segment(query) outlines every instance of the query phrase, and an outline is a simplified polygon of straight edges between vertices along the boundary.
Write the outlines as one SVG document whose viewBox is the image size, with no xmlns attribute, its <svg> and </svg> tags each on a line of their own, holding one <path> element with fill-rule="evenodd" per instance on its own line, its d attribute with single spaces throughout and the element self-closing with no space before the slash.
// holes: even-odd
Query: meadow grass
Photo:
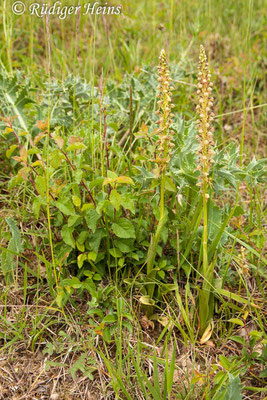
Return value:
<svg viewBox="0 0 267 400">
<path fill-rule="evenodd" d="M 266 339 L 264 225 L 265 216 L 264 187 L 253 178 L 264 162 L 252 164 L 264 156 L 266 99 L 266 85 L 264 57 L 264 1 L 205 1 L 195 0 L 162 2 L 158 0 L 123 2 L 123 16 L 83 16 L 64 20 L 12 15 L 9 2 L 4 0 L 1 6 L 1 90 L 7 96 L 0 99 L 2 118 L 19 114 L 21 121 L 2 121 L 3 129 L 12 129 L 1 135 L 1 248 L 0 336 L 3 365 L 0 398 L 18 396 L 69 399 L 81 398 L 126 399 L 221 399 L 264 398 L 266 378 Z M 182 186 L 178 194 L 173 182 L 189 182 L 195 172 L 192 167 L 195 142 L 191 138 L 197 100 L 197 62 L 200 43 L 205 45 L 213 82 L 215 140 L 218 164 L 234 187 L 220 192 L 208 214 L 195 183 Z M 173 168 L 180 171 L 177 180 L 167 173 L 161 183 L 162 209 L 158 210 L 160 181 L 150 183 L 151 174 L 155 174 L 153 140 L 156 112 L 155 72 L 146 66 L 156 67 L 162 47 L 166 52 L 173 78 L 173 96 L 177 153 Z M 107 271 L 97 268 L 94 248 L 83 260 L 84 246 L 78 227 L 71 235 L 61 226 L 76 225 L 74 213 L 54 203 L 67 183 L 72 185 L 68 194 L 84 219 L 87 212 L 96 219 L 95 207 L 102 217 L 96 220 L 103 232 Z M 150 277 L 144 275 L 147 259 L 139 254 L 145 249 L 149 255 L 149 237 L 143 235 L 126 263 L 112 233 L 123 227 L 124 246 L 131 241 L 132 231 L 125 220 L 133 221 L 136 232 L 152 234 L 163 217 L 164 205 L 168 209 L 170 245 L 167 241 L 160 256 L 155 250 L 149 267 Z M 21 114 L 18 108 L 5 108 L 8 101 L 16 98 L 10 87 L 19 93 L 28 78 L 31 86 L 22 93 L 22 100 L 28 97 L 35 101 L 42 123 L 37 130 L 31 124 L 38 113 L 28 103 Z M 215 317 L 202 327 L 198 296 L 201 291 L 213 292 L 203 309 L 211 308 Z M 68 128 L 56 130 L 62 122 L 64 106 L 72 112 Z M 84 263 L 90 263 L 87 278 L 93 270 L 93 282 L 84 287 Z M 19 69 L 23 76 L 8 88 L 4 85 Z M 132 199 L 139 206 L 135 214 L 123 206 Z M 203 208 L 210 224 L 205 224 L 205 238 L 202 233 Z M 176 248 L 174 269 L 166 260 Z M 24 162 L 18 185 L 12 186 L 20 166 Z M 115 218 L 112 222 L 106 200 L 112 203 Z M 87 86 L 73 83 L 78 76 L 89 82 Z M 13 147 L 17 143 L 15 133 L 26 152 Z M 124 217 L 124 226 L 118 226 L 117 214 Z M 227 161 L 231 165 L 236 181 L 227 171 Z M 61 255 L 59 246 L 71 245 Z M 240 144 L 236 154 L 231 147 L 233 143 Z M 68 252 L 77 252 L 66 264 Z M 39 142 L 33 143 L 38 133 L 44 135 Z M 208 249 L 204 241 L 208 234 L 211 239 Z M 84 165 L 88 175 L 78 176 Z M 43 200 L 35 203 L 36 190 Z M 21 178 L 26 172 L 33 182 Z M 207 268 L 214 270 L 214 277 L 210 278 Z M 17 164 L 10 156 L 21 157 Z M 134 165 L 144 168 L 137 174 Z M 230 155 L 226 162 L 223 157 L 228 150 Z M 163 225 L 160 240 L 165 241 Z M 84 104 L 77 98 L 81 92 Z M 133 180 L 138 189 L 131 189 Z M 182 157 L 188 161 L 180 165 Z M 23 135 L 31 129 L 32 135 Z M 67 146 L 77 149 L 66 151 Z M 101 191 L 108 196 L 102 199 Z"/>
</svg>

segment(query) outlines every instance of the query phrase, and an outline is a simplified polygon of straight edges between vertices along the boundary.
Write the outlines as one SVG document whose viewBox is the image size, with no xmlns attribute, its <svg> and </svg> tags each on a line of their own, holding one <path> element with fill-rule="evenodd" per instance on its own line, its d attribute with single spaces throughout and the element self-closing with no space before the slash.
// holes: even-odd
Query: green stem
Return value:
<svg viewBox="0 0 267 400">
<path fill-rule="evenodd" d="M 156 271 L 152 271 L 154 266 L 156 254 L 156 251 L 157 247 L 163 227 L 165 224 L 167 219 L 164 210 L 164 206 L 165 184 L 165 174 L 163 171 L 161 179 L 161 186 L 160 191 L 161 195 L 160 202 L 160 217 L 158 225 L 156 231 L 155 235 L 152 236 L 150 245 L 148 250 L 147 265 L 147 274 L 151 280 L 154 280 L 156 276 Z M 151 284 L 148 289 L 148 293 L 151 298 L 153 297 L 154 292 L 155 284 Z"/>
<path fill-rule="evenodd" d="M 161 187 L 160 191 L 161 195 L 160 200 L 160 219 L 163 218 L 164 214 L 164 205 L 165 189 L 165 172 L 162 173 L 161 182 Z"/>
<path fill-rule="evenodd" d="M 203 273 L 204 277 L 206 277 L 208 269 L 208 218 L 207 201 L 206 197 L 207 191 L 207 186 L 206 182 L 204 182 L 203 187 Z"/>
<path fill-rule="evenodd" d="M 206 326 L 208 320 L 211 313 L 210 307 L 212 306 L 210 303 L 210 284 L 212 280 L 212 276 L 210 276 L 208 260 L 208 219 L 207 200 L 206 196 L 207 192 L 207 184 L 204 179 L 203 186 L 203 229 L 202 252 L 202 258 L 203 262 L 202 271 L 204 281 L 200 290 L 199 295 L 199 308 L 200 330 L 200 336 L 204 333 Z"/>
</svg>

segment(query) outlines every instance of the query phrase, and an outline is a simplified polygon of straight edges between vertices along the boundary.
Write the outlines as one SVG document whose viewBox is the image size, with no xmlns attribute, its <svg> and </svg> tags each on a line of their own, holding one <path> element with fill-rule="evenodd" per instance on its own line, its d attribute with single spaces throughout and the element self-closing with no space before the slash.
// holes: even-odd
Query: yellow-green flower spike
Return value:
<svg viewBox="0 0 267 400">
<path fill-rule="evenodd" d="M 160 119 L 156 122 L 159 126 L 156 133 L 158 134 L 159 138 L 156 143 L 157 149 L 157 156 L 155 161 L 158 165 L 161 174 L 165 170 L 171 158 L 172 152 L 172 148 L 174 147 L 173 138 L 173 131 L 170 131 L 170 127 L 172 120 L 173 115 L 171 109 L 174 107 L 171 101 L 171 90 L 172 92 L 170 73 L 166 58 L 165 50 L 161 50 L 159 59 L 158 74 L 158 80 L 159 84 L 158 89 L 158 103 L 158 109 L 156 113 Z"/>
<path fill-rule="evenodd" d="M 208 185 L 212 184 L 209 176 L 209 172 L 213 159 L 214 150 L 213 149 L 214 144 L 212 123 L 214 115 L 212 111 L 213 104 L 212 89 L 213 84 L 210 80 L 211 76 L 205 51 L 203 46 L 200 46 L 200 50 L 198 71 L 198 88 L 197 93 L 199 97 L 199 104 L 197 105 L 198 121 L 198 134 L 197 136 L 199 143 L 198 153 L 199 157 L 199 161 L 197 169 L 200 171 L 199 181 L 198 186 L 203 187 L 204 182 Z M 205 199 L 208 200 L 208 194 Z"/>
</svg>

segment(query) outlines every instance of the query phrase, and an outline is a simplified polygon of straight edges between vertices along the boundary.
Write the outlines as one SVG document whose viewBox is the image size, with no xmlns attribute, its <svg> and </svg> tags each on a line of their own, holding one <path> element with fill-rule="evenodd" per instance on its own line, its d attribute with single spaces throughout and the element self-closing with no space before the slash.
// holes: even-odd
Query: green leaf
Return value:
<svg viewBox="0 0 267 400">
<path fill-rule="evenodd" d="M 229 337 L 229 340 L 232 340 L 243 345 L 247 344 L 246 343 L 245 339 L 241 337 L 236 335 L 233 335 Z"/>
<path fill-rule="evenodd" d="M 87 254 L 82 253 L 84 254 L 79 254 L 79 256 L 77 258 L 77 263 L 79 268 L 82 268 L 84 261 L 87 260 Z"/>
<path fill-rule="evenodd" d="M 81 216 L 79 215 L 73 215 L 75 216 L 70 216 L 68 219 L 68 226 L 71 227 L 75 225 L 78 221 L 81 222 L 82 220 Z"/>
<path fill-rule="evenodd" d="M 10 229 L 14 243 L 15 250 L 18 254 L 19 253 L 22 251 L 22 245 L 20 232 L 18 228 L 14 219 L 10 218 L 6 218 L 6 221 Z"/>
<path fill-rule="evenodd" d="M 121 205 L 121 196 L 117 191 L 116 189 L 113 189 L 110 194 L 110 200 L 113 206 L 116 210 L 120 210 L 119 209 Z"/>
<path fill-rule="evenodd" d="M 95 262 L 93 261 L 95 261 L 97 257 L 97 253 L 93 251 L 89 252 L 87 256 L 88 260 Z"/>
<path fill-rule="evenodd" d="M 70 151 L 83 150 L 87 149 L 87 146 L 83 143 L 75 143 L 71 144 L 71 145 L 67 147 L 66 151 Z"/>
<path fill-rule="evenodd" d="M 112 225 L 112 229 L 113 231 L 118 237 L 123 238 L 134 238 L 136 237 L 134 227 L 132 223 L 128 220 L 125 218 L 121 218 L 117 223 L 113 223 Z"/>
<path fill-rule="evenodd" d="M 100 216 L 95 209 L 91 209 L 87 211 L 86 214 L 85 218 L 88 226 L 92 231 L 94 233 L 96 231 L 97 223 L 100 218 Z"/>
<path fill-rule="evenodd" d="M 134 215 L 135 212 L 135 203 L 131 196 L 127 195 L 122 195 L 121 198 L 121 204 L 126 210 L 130 210 Z"/>
<path fill-rule="evenodd" d="M 229 382 L 228 387 L 224 400 L 242 400 L 241 387 L 241 382 L 239 376 L 235 377 L 231 374 L 229 372 Z"/>
<path fill-rule="evenodd" d="M 40 210 L 42 203 L 40 196 L 37 196 L 34 200 L 32 204 L 32 210 L 34 214 L 36 219 L 38 219 L 39 218 Z"/>
<path fill-rule="evenodd" d="M 128 253 L 134 250 L 134 248 L 130 241 L 126 239 L 118 239 L 114 241 L 114 245 L 123 253 Z"/>
<path fill-rule="evenodd" d="M 59 307 L 61 308 L 63 304 L 63 301 L 66 295 L 64 291 L 62 290 L 58 290 L 56 298 L 56 302 L 58 306 Z"/>
<path fill-rule="evenodd" d="M 69 373 L 70 371 L 73 380 L 75 380 L 76 372 L 78 371 L 82 371 L 80 372 L 85 373 L 86 369 L 86 360 L 87 354 L 85 353 L 83 353 L 79 358 L 72 366 L 73 367 L 69 368 Z"/>
<path fill-rule="evenodd" d="M 231 323 L 239 325 L 243 327 L 244 326 L 244 322 L 241 320 L 237 318 L 232 318 L 228 320 L 228 322 L 232 322 Z"/>
<path fill-rule="evenodd" d="M 53 168 L 57 169 L 61 164 L 63 156 L 58 149 L 56 149 L 50 153 L 50 163 Z"/>
<path fill-rule="evenodd" d="M 100 177 L 98 178 L 97 178 L 91 182 L 90 183 L 90 189 L 94 189 L 93 188 L 98 186 L 102 186 L 105 178 L 101 177 Z"/>
<path fill-rule="evenodd" d="M 81 209 L 82 212 L 84 212 L 91 209 L 94 209 L 94 205 L 91 203 L 84 203 Z"/>
<path fill-rule="evenodd" d="M 39 175 L 35 180 L 35 184 L 38 192 L 39 192 L 41 196 L 45 196 L 46 192 L 46 181 L 45 177 Z"/>
<path fill-rule="evenodd" d="M 97 253 L 102 239 L 105 235 L 105 233 L 103 229 L 101 228 L 99 229 L 97 229 L 94 234 L 90 237 L 90 246 L 92 250 L 96 253 Z"/>
<path fill-rule="evenodd" d="M 122 253 L 119 249 L 113 248 L 109 250 L 109 253 L 115 258 L 120 258 L 122 255 Z"/>
<path fill-rule="evenodd" d="M 92 278 L 93 276 L 93 272 L 90 270 L 87 270 L 83 271 L 83 274 L 89 278 Z"/>
<path fill-rule="evenodd" d="M 83 174 L 83 170 L 79 169 L 77 169 L 74 173 L 74 178 L 76 183 L 79 184 L 80 184 L 80 183 L 82 179 Z"/>
<path fill-rule="evenodd" d="M 249 336 L 256 337 L 257 339 L 261 339 L 263 335 L 263 332 L 255 331 L 257 330 L 253 330 L 249 332 Z"/>
<path fill-rule="evenodd" d="M 55 205 L 64 215 L 71 216 L 75 216 L 75 210 L 72 203 L 70 199 L 67 199 L 67 200 L 63 202 L 61 201 L 57 201 L 56 200 Z"/>
<path fill-rule="evenodd" d="M 213 241 L 215 238 L 221 225 L 222 215 L 221 211 L 219 207 L 214 205 L 211 200 L 208 203 L 208 223 L 209 221 L 208 228 L 208 236 L 209 240 Z"/>
<path fill-rule="evenodd" d="M 170 191 L 171 192 L 175 192 L 176 194 L 177 190 L 177 189 L 171 178 L 166 176 L 165 179 L 165 186 L 166 190 Z"/>
<path fill-rule="evenodd" d="M 118 176 L 120 177 L 116 178 L 116 182 L 122 184 L 127 184 L 134 185 L 134 181 L 129 177 L 125 176 Z"/>
<path fill-rule="evenodd" d="M 68 278 L 61 281 L 60 284 L 61 287 L 71 287 L 75 289 L 79 289 L 82 285 L 82 284 L 78 278 L 76 277 L 71 277 L 73 278 Z"/>
<path fill-rule="evenodd" d="M 244 215 L 245 212 L 243 208 L 239 205 L 235 207 L 234 211 L 233 216 L 237 217 L 241 215 Z"/>
<path fill-rule="evenodd" d="M 74 195 L 72 197 L 72 201 L 75 206 L 79 208 L 80 208 L 81 204 L 81 200 L 78 196 Z"/>
<path fill-rule="evenodd" d="M 150 306 L 155 304 L 155 301 L 148 295 L 144 295 L 146 296 L 141 296 L 139 300 L 142 304 L 147 305 L 149 305 Z"/>
<path fill-rule="evenodd" d="M 262 371 L 260 373 L 259 377 L 262 378 L 267 378 L 267 368 Z"/>
<path fill-rule="evenodd" d="M 220 295 L 225 296 L 231 300 L 233 300 L 239 303 L 249 305 L 256 308 L 258 308 L 260 307 L 249 300 L 246 299 L 234 293 L 227 290 L 218 288 L 217 290 L 216 288 L 216 293 L 217 291 Z"/>
<path fill-rule="evenodd" d="M 71 228 L 66 224 L 67 225 L 64 225 L 61 231 L 62 238 L 64 242 L 73 248 L 75 248 L 75 241 L 72 235 L 73 233 L 73 229 Z"/>
<path fill-rule="evenodd" d="M 103 319 L 102 322 L 107 323 L 111 323 L 116 322 L 117 319 L 115 315 L 111 314 L 106 315 Z"/>
<path fill-rule="evenodd" d="M 230 370 L 232 364 L 231 363 L 225 356 L 221 355 L 219 355 L 220 362 L 224 369 L 225 368 L 227 371 Z"/>
<path fill-rule="evenodd" d="M 10 158 L 14 151 L 18 146 L 16 145 L 12 145 L 8 148 L 10 149 L 7 149 L 6 153 L 6 157 L 9 158 Z"/>
<path fill-rule="evenodd" d="M 78 244 L 80 243 L 76 241 L 76 243 L 75 243 L 78 250 L 82 253 L 85 251 L 85 247 L 84 244 Z"/>
<path fill-rule="evenodd" d="M 77 241 L 81 246 L 84 243 L 88 236 L 88 231 L 84 231 L 80 232 L 80 233 L 77 239 Z"/>
</svg>

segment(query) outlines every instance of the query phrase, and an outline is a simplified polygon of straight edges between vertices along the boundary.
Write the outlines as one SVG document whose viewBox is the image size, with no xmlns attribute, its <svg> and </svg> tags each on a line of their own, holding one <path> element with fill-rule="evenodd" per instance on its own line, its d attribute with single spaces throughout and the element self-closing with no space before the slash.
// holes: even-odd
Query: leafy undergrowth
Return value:
<svg viewBox="0 0 267 400">
<path fill-rule="evenodd" d="M 264 160 L 243 161 L 243 154 L 234 142 L 214 145 L 213 163 L 208 174 L 212 180 L 207 202 L 208 271 L 203 270 L 203 196 L 198 186 L 199 170 L 197 131 L 194 112 L 182 115 L 179 107 L 181 94 L 179 84 L 174 84 L 172 128 L 173 153 L 163 173 L 159 159 L 161 134 L 157 122 L 157 72 L 149 66 L 126 77 L 119 86 L 113 81 L 94 87 L 78 77 L 69 76 L 64 82 L 53 80 L 40 92 L 18 73 L 12 76 L 2 72 L 0 81 L 2 118 L 1 229 L 1 317 L 1 398 L 47 398 L 160 399 L 241 399 L 243 395 L 255 400 L 264 397 L 266 350 L 264 298 L 265 273 L 263 207 Z M 182 80 L 188 73 L 180 64 L 171 66 L 171 75 L 174 82 Z"/>
</svg>

